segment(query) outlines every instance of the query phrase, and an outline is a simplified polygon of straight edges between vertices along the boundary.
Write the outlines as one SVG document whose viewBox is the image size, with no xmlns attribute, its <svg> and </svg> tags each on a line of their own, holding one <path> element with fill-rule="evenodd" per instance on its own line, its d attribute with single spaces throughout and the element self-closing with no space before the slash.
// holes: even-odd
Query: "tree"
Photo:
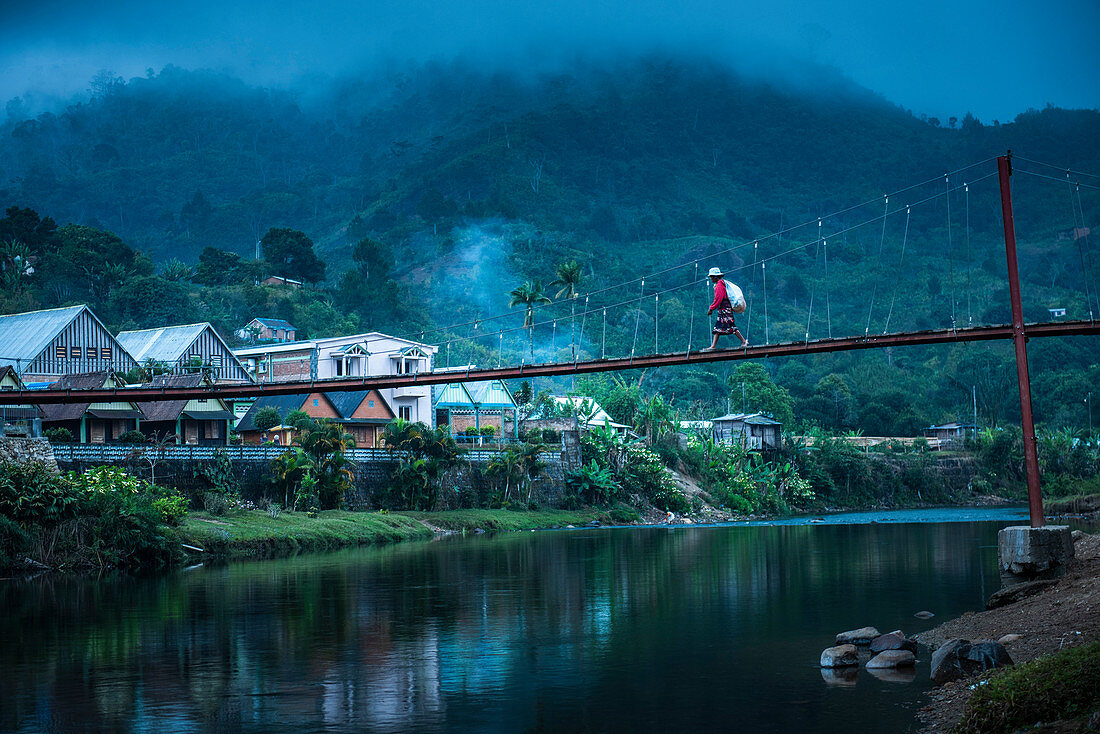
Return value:
<svg viewBox="0 0 1100 734">
<path fill-rule="evenodd" d="M 326 265 L 315 253 L 313 241 L 301 231 L 285 228 L 270 228 L 261 241 L 264 257 L 272 274 L 298 279 L 312 284 L 324 280 Z"/>
<path fill-rule="evenodd" d="M 764 367 L 756 363 L 744 363 L 737 366 L 729 378 L 727 383 L 731 390 L 731 397 L 736 401 L 740 401 L 744 389 L 745 409 L 749 412 L 761 412 L 788 426 L 793 423 L 794 418 L 792 406 L 793 402 L 790 392 L 785 388 L 774 383 Z"/>
<path fill-rule="evenodd" d="M 336 509 L 340 507 L 353 478 L 351 461 L 347 455 L 348 450 L 355 447 L 354 438 L 344 430 L 342 425 L 328 419 L 320 419 L 301 437 L 301 445 L 313 461 L 313 473 L 321 509 Z M 287 420 L 292 416 L 288 413 Z"/>
<path fill-rule="evenodd" d="M 260 431 L 266 431 L 281 424 L 282 419 L 277 409 L 269 406 L 259 409 L 253 419 L 253 424 L 256 429 Z"/>
<path fill-rule="evenodd" d="M 574 260 L 561 263 L 554 267 L 556 278 L 549 283 L 549 287 L 560 287 L 555 294 L 555 298 L 567 297 L 571 299 L 577 297 L 577 288 L 583 276 L 582 265 Z"/>
<path fill-rule="evenodd" d="M 533 345 L 534 310 L 537 305 L 549 304 L 553 302 L 545 295 L 540 281 L 527 281 L 510 292 L 509 308 L 521 305 L 525 307 L 524 321 L 523 326 L 529 331 L 529 342 L 532 358 L 534 354 Z"/>
<path fill-rule="evenodd" d="M 283 425 L 294 428 L 297 432 L 303 432 L 315 429 L 318 423 L 304 411 L 297 409 L 288 412 L 282 420 Z"/>
</svg>

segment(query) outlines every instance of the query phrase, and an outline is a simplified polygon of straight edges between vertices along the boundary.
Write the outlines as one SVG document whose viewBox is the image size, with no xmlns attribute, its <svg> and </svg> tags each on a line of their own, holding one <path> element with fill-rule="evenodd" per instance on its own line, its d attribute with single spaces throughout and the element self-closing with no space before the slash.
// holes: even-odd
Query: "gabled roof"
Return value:
<svg viewBox="0 0 1100 734">
<path fill-rule="evenodd" d="M 297 330 L 294 326 L 287 321 L 280 319 L 261 317 L 256 317 L 252 320 L 270 328 Z"/>
<path fill-rule="evenodd" d="M 51 389 L 62 390 L 67 389 L 78 390 L 82 389 L 117 388 L 125 387 L 123 381 L 110 370 L 101 370 L 93 372 L 64 375 L 56 382 L 51 385 Z M 54 404 L 44 404 L 40 406 L 44 415 L 44 419 L 48 421 L 61 421 L 78 420 L 90 409 L 91 401 L 84 403 Z M 127 402 L 137 410 L 137 405 L 120 397 L 116 402 Z"/>
<path fill-rule="evenodd" d="M 767 417 L 760 413 L 732 413 L 713 419 L 715 423 L 720 422 L 740 422 L 755 425 L 783 425 L 779 422 Z"/>
<path fill-rule="evenodd" d="M 145 415 L 145 420 L 153 422 L 176 421 L 183 412 L 189 400 L 184 399 L 180 400 L 161 400 L 139 403 L 137 405 Z M 210 384 L 210 380 L 200 373 L 193 374 L 171 375 L 156 375 L 150 384 L 155 387 L 195 387 L 205 384 Z M 224 402 L 217 398 L 213 398 L 222 404 L 224 412 Z"/>
<path fill-rule="evenodd" d="M 505 384 L 498 380 L 463 383 L 453 383 L 433 386 L 433 406 L 440 407 L 479 409 L 514 409 L 516 405 L 514 398 Z"/>
<path fill-rule="evenodd" d="M 9 378 L 15 381 L 18 389 L 22 390 L 26 388 L 21 378 L 12 365 L 2 365 L 0 368 L 0 381 Z"/>
<path fill-rule="evenodd" d="M 150 359 L 170 364 L 176 362 L 207 328 L 212 328 L 209 323 L 194 324 L 121 332 L 116 338 L 130 354 L 140 363 Z"/>
<path fill-rule="evenodd" d="M 385 409 L 393 416 L 394 412 L 380 391 L 370 390 L 363 390 L 359 391 L 339 392 L 323 393 L 341 417 L 341 422 L 352 421 L 355 412 L 371 393 L 375 393 Z"/>
<path fill-rule="evenodd" d="M 976 428 L 975 424 L 971 423 L 966 423 L 956 421 L 940 425 L 933 425 L 926 428 L 923 430 L 945 430 L 963 428 Z"/>
<path fill-rule="evenodd" d="M 0 356 L 0 364 L 26 367 L 71 323 L 84 311 L 89 309 L 84 304 L 66 307 L 0 316 L 0 342 L 3 346 Z"/>
<path fill-rule="evenodd" d="M 235 429 L 237 432 L 256 431 L 253 421 L 259 410 L 269 407 L 274 407 L 283 416 L 293 410 L 301 409 L 310 393 L 300 393 L 298 394 L 264 396 L 256 399 L 249 410 L 242 418 Z"/>
</svg>

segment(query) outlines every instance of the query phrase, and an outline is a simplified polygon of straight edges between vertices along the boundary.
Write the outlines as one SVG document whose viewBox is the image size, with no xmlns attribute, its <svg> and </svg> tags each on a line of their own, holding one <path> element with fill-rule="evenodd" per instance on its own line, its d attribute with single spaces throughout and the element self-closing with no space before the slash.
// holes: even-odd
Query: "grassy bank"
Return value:
<svg viewBox="0 0 1100 734">
<path fill-rule="evenodd" d="M 277 519 L 260 510 L 241 511 L 216 517 L 201 513 L 192 513 L 178 530 L 180 542 L 203 549 L 206 555 L 232 559 L 281 557 L 300 553 L 366 545 L 428 539 L 434 536 L 434 528 L 458 532 L 524 530 L 586 524 L 595 519 L 609 521 L 607 513 L 596 510 L 576 511 L 545 510 L 535 511 L 484 510 L 473 509 L 438 512 L 370 512 L 324 511 L 311 518 L 304 513 L 281 513 Z"/>
</svg>

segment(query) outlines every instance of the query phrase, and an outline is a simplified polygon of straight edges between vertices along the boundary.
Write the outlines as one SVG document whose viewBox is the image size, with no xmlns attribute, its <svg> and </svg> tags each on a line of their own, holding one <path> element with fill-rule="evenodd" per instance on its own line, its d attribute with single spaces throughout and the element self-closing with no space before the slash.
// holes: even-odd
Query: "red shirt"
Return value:
<svg viewBox="0 0 1100 734">
<path fill-rule="evenodd" d="M 710 310 L 717 310 L 724 301 L 728 301 L 728 297 L 726 292 L 725 281 L 721 278 L 715 285 L 715 299 L 710 308 Z"/>
</svg>

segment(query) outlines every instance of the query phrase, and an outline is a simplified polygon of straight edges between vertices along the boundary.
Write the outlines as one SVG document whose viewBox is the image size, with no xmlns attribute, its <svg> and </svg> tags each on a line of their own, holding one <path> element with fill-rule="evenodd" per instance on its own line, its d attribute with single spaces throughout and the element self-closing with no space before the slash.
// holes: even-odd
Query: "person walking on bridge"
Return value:
<svg viewBox="0 0 1100 734">
<path fill-rule="evenodd" d="M 717 349 L 718 340 L 721 335 L 735 334 L 740 340 L 742 348 L 749 347 L 748 342 L 739 330 L 735 322 L 734 300 L 738 301 L 739 310 L 744 312 L 744 301 L 743 296 L 737 286 L 722 279 L 724 274 L 719 267 L 711 267 L 707 275 L 714 286 L 715 299 L 708 310 L 708 315 L 716 312 L 717 316 L 715 324 L 712 330 L 713 338 L 710 346 L 701 351 L 713 351 Z"/>
</svg>

